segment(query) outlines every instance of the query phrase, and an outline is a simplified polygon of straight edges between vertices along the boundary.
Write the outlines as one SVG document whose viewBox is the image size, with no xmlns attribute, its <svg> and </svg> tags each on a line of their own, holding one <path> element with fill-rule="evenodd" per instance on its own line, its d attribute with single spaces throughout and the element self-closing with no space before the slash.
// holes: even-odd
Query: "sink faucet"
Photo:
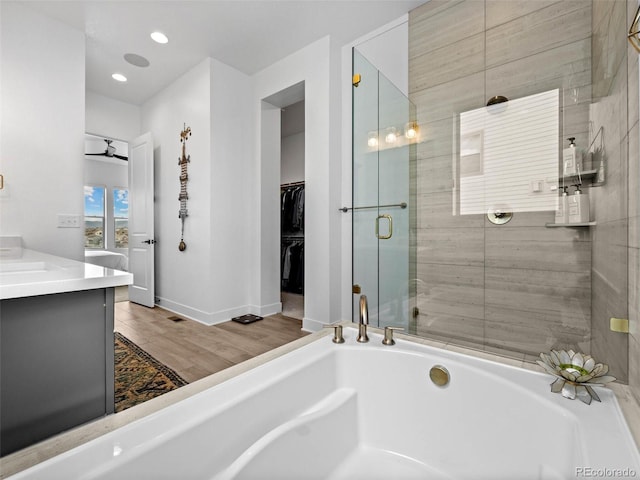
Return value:
<svg viewBox="0 0 640 480">
<path fill-rule="evenodd" d="M 366 295 L 361 295 L 359 305 L 359 333 L 357 338 L 357 342 L 364 343 L 370 341 L 367 335 L 368 315 L 368 308 L 367 299 Z"/>
</svg>

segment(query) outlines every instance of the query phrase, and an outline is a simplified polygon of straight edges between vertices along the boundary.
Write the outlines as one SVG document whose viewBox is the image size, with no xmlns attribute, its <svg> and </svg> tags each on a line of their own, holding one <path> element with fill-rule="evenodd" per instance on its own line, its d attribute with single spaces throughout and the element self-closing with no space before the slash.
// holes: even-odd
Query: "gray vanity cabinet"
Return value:
<svg viewBox="0 0 640 480">
<path fill-rule="evenodd" d="M 100 288 L 87 290 L 0 300 L 0 454 L 4 455 L 89 421 L 114 412 L 114 288 Z"/>
</svg>

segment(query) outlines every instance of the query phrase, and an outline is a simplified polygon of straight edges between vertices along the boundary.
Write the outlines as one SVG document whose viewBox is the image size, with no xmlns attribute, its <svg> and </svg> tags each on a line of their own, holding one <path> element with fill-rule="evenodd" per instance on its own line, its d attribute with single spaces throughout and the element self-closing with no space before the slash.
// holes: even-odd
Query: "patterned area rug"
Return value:
<svg viewBox="0 0 640 480">
<path fill-rule="evenodd" d="M 115 331 L 115 411 L 119 412 L 138 404 L 151 399 L 187 384 L 177 373 L 157 360 L 134 343 L 119 333 Z"/>
</svg>

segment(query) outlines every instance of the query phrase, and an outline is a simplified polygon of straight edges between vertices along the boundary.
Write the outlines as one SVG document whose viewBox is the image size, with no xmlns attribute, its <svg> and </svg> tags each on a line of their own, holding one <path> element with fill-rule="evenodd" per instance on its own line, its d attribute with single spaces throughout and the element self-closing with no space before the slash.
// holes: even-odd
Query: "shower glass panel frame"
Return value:
<svg viewBox="0 0 640 480">
<path fill-rule="evenodd" d="M 353 48 L 353 75 L 359 75 L 359 82 L 352 86 L 353 118 L 352 129 L 353 187 L 352 192 L 353 284 L 360 286 L 360 293 L 367 296 L 369 311 L 369 323 L 376 327 L 393 326 L 403 327 L 409 333 L 412 329 L 410 320 L 415 304 L 415 283 L 409 280 L 415 277 L 415 197 L 416 139 L 405 136 L 407 127 L 416 123 L 416 108 L 401 91 L 359 52 Z M 353 320 L 358 322 L 360 294 L 353 297 Z"/>
</svg>

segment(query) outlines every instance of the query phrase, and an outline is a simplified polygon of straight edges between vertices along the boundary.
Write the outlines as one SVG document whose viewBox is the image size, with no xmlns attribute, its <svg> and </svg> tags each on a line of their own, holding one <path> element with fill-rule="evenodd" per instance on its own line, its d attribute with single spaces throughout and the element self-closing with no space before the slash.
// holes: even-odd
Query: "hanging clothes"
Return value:
<svg viewBox="0 0 640 480">
<path fill-rule="evenodd" d="M 304 293 L 304 241 L 301 239 L 288 239 L 284 238 L 281 244 L 281 290 L 294 293 Z"/>
<path fill-rule="evenodd" d="M 304 231 L 304 185 L 296 185 L 294 186 L 284 187 L 281 191 L 281 228 L 283 232 Z"/>
<path fill-rule="evenodd" d="M 295 184 L 297 185 L 283 186 L 281 190 L 281 290 L 293 293 L 304 293 L 304 219 L 305 191 L 304 184 Z"/>
</svg>

